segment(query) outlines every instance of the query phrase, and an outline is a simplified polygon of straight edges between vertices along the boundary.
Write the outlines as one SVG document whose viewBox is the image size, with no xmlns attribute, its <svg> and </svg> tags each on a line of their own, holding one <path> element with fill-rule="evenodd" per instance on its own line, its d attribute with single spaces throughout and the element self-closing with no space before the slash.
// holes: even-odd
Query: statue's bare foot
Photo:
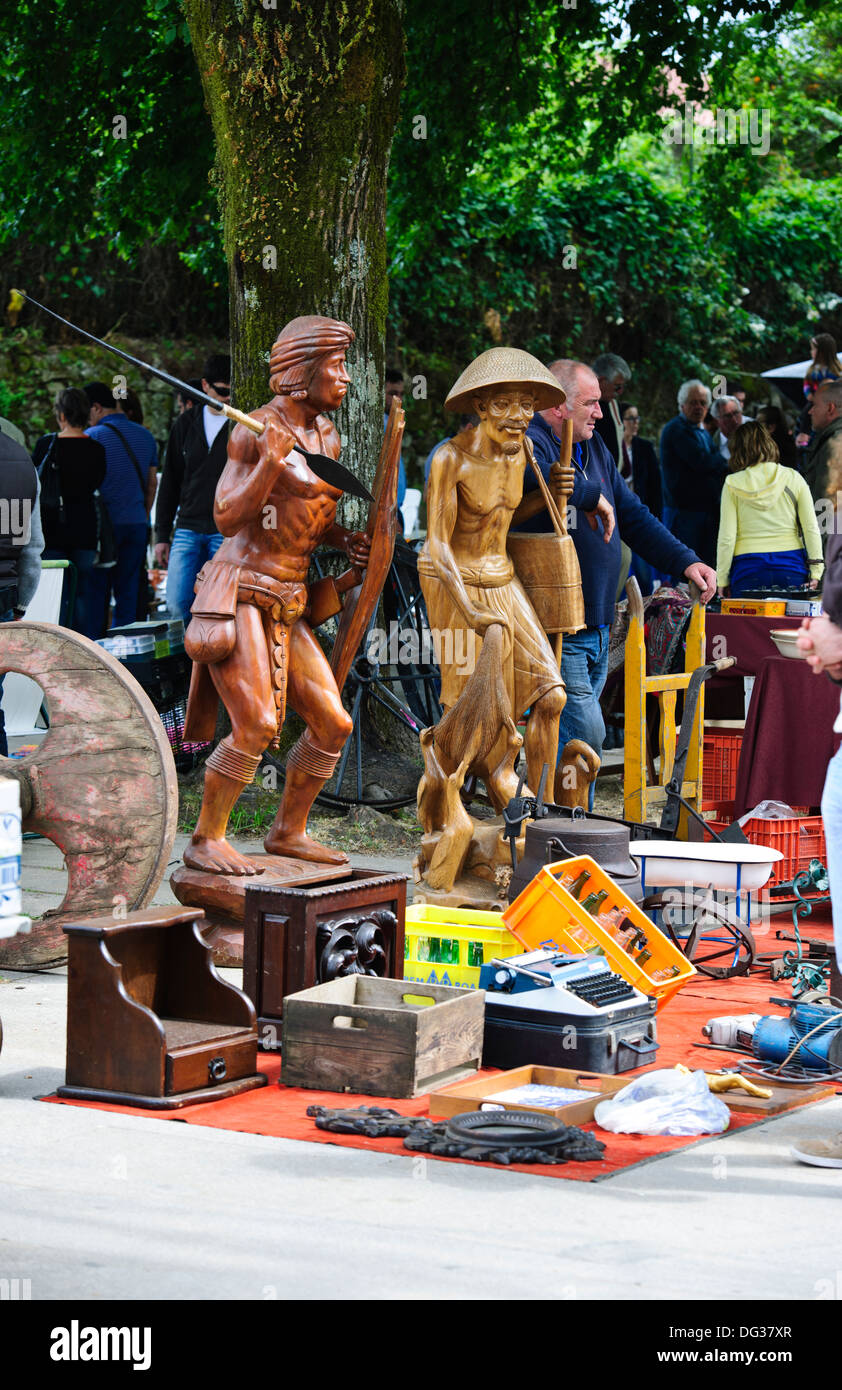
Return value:
<svg viewBox="0 0 842 1390">
<path fill-rule="evenodd" d="M 348 863 L 348 855 L 342 851 L 329 848 L 314 840 L 305 833 L 285 832 L 273 828 L 265 838 L 264 845 L 267 853 L 295 858 L 313 862 L 341 865 Z"/>
<path fill-rule="evenodd" d="M 191 868 L 213 873 L 242 876 L 255 875 L 263 871 L 260 868 L 230 845 L 224 837 L 219 839 L 194 836 L 184 850 L 183 858 L 186 865 Z"/>
</svg>

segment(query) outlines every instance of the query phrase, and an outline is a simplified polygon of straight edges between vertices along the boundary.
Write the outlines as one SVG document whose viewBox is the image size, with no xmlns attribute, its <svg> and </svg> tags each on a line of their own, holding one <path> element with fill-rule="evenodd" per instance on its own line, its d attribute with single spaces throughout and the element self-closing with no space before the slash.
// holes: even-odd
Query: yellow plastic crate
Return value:
<svg viewBox="0 0 842 1390">
<path fill-rule="evenodd" d="M 480 966 L 469 961 L 478 957 L 477 947 L 481 945 L 483 962 L 522 953 L 524 947 L 506 927 L 499 912 L 463 909 L 450 909 L 428 904 L 415 904 L 406 909 L 404 978 L 413 982 L 478 988 Z M 442 956 L 458 954 L 458 960 L 421 958 L 426 953 Z"/>
<path fill-rule="evenodd" d="M 697 973 L 693 965 L 649 918 L 589 856 L 579 856 L 565 861 L 545 865 L 503 914 L 505 923 L 522 944 L 522 950 L 553 949 L 582 953 L 601 950 L 614 970 L 640 991 L 656 998 L 658 1010 Z M 570 894 L 561 881 L 576 878 L 585 870 L 588 878 L 580 894 L 582 900 L 595 891 L 605 890 L 608 894 L 601 911 L 620 908 L 647 938 L 650 959 L 644 964 L 635 959 L 614 936 L 585 910 L 580 900 Z M 656 978 L 657 974 L 667 970 L 676 972 L 666 980 Z"/>
<path fill-rule="evenodd" d="M 721 613 L 726 614 L 758 615 L 765 616 L 784 616 L 786 612 L 786 600 L 763 599 L 723 598 L 721 604 Z"/>
</svg>

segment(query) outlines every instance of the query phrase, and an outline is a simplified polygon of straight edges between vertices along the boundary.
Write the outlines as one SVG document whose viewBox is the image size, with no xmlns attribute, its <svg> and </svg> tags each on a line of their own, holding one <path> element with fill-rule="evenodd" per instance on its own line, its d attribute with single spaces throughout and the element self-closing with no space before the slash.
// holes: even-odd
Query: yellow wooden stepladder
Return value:
<svg viewBox="0 0 842 1390">
<path fill-rule="evenodd" d="M 625 649 L 625 719 L 624 818 L 645 824 L 650 808 L 662 808 L 667 800 L 665 788 L 673 774 L 677 741 L 676 700 L 678 691 L 686 691 L 694 671 L 705 664 L 705 609 L 696 599 L 686 636 L 685 668 L 682 673 L 657 676 L 647 675 L 643 602 L 637 581 L 633 576 L 626 584 L 630 617 Z M 703 683 L 699 689 L 681 792 L 681 797 L 699 813 L 702 799 L 704 717 L 704 687 Z M 647 779 L 647 756 L 646 697 L 649 693 L 658 695 L 660 703 L 659 743 L 660 762 L 657 784 L 650 784 Z M 678 839 L 688 838 L 688 812 L 682 807 L 677 834 Z"/>
</svg>

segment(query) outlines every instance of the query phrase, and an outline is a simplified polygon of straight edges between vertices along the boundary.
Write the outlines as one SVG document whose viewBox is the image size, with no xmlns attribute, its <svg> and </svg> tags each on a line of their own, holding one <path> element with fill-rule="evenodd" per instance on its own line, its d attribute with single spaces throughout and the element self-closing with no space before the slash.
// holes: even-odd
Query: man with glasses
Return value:
<svg viewBox="0 0 842 1390">
<path fill-rule="evenodd" d="M 722 396 L 714 399 L 711 406 L 711 412 L 717 424 L 717 432 L 713 437 L 714 446 L 727 462 L 730 458 L 730 440 L 736 430 L 744 421 L 741 403 L 733 396 Z"/>
<path fill-rule="evenodd" d="M 676 538 L 693 550 L 707 567 L 715 565 L 721 491 L 727 471 L 727 464 L 703 426 L 711 404 L 711 391 L 697 378 L 682 383 L 678 393 L 679 413 L 663 427 L 660 440 L 661 464 L 664 504 L 663 520 Z"/>
<path fill-rule="evenodd" d="M 615 354 L 606 353 L 598 357 L 591 367 L 599 382 L 601 416 L 595 425 L 595 430 L 603 439 L 614 461 L 619 468 L 623 435 L 620 399 L 631 378 L 631 369 L 625 359 Z"/>
<path fill-rule="evenodd" d="M 213 510 L 216 487 L 227 460 L 228 430 L 226 416 L 209 406 L 196 404 L 192 409 L 182 411 L 173 425 L 168 442 L 157 502 L 155 528 L 155 560 L 168 568 L 167 601 L 171 615 L 189 623 L 196 577 L 206 562 L 214 556 L 223 540 L 214 523 Z M 200 389 L 214 400 L 227 403 L 230 397 L 230 357 L 217 354 L 209 357 L 204 365 Z"/>
</svg>

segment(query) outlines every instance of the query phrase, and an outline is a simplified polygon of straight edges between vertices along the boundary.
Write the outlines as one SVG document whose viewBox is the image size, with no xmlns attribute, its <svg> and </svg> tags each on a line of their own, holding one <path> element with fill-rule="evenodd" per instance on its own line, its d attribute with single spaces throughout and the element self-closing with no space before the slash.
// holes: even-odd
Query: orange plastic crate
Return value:
<svg viewBox="0 0 842 1390">
<path fill-rule="evenodd" d="M 583 953 L 600 950 L 615 970 L 641 992 L 656 998 L 659 1009 L 697 973 L 690 961 L 589 856 L 577 857 L 545 866 L 502 914 L 506 927 L 528 950 L 553 949 Z M 591 893 L 606 890 L 608 895 L 600 910 L 601 914 L 619 907 L 646 936 L 650 959 L 640 964 L 609 931 L 593 918 L 563 885 L 562 880 L 573 882 L 585 869 L 589 876 L 580 895 L 583 900 Z M 668 967 L 678 972 L 666 981 L 653 977 Z"/>
<path fill-rule="evenodd" d="M 735 800 L 737 773 L 743 730 L 711 730 L 704 733 L 703 752 L 702 804 Z"/>
<path fill-rule="evenodd" d="M 772 874 L 764 891 L 767 893 L 778 884 L 792 881 L 796 874 L 808 868 L 812 859 L 819 859 L 826 867 L 827 861 L 824 828 L 821 815 L 804 815 L 777 820 L 753 818 L 743 823 L 742 828 L 749 842 L 782 851 L 783 858 L 774 864 Z M 730 822 L 708 821 L 710 827 L 720 833 Z M 775 895 L 775 901 L 789 901 L 785 896 Z"/>
</svg>

